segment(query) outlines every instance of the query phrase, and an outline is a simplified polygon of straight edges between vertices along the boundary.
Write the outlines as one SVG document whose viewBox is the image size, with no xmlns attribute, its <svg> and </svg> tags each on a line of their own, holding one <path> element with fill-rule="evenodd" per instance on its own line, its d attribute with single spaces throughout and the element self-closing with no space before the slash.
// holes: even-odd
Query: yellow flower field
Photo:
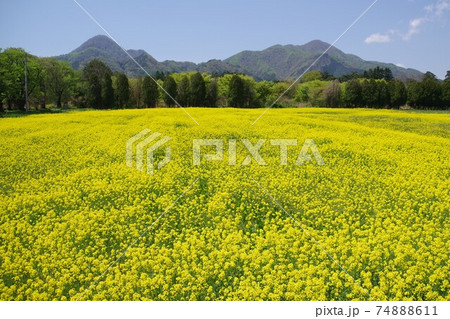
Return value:
<svg viewBox="0 0 450 319">
<path fill-rule="evenodd" d="M 450 300 L 449 266 L 450 208 L 450 113 L 354 109 L 272 109 L 252 126 L 263 110 L 188 108 L 200 125 L 195 124 L 181 109 L 158 109 L 72 112 L 0 119 L 0 300 L 443 300 Z M 127 140 L 145 128 L 171 137 L 172 161 L 152 176 L 126 166 L 125 145 Z M 279 166 L 279 149 L 266 143 L 260 153 L 269 165 L 228 166 L 227 155 L 228 140 L 288 139 L 298 139 L 300 145 L 289 148 L 288 166 Z M 225 161 L 204 161 L 198 166 L 192 165 L 192 140 L 202 138 L 225 139 Z M 314 140 L 326 164 L 321 167 L 312 161 L 297 167 L 294 163 L 304 139 Z M 249 154 L 241 143 L 237 143 L 239 164 Z M 147 228 L 146 233 L 113 265 L 107 269 Z M 270 196 L 284 208 L 285 213 Z"/>
</svg>

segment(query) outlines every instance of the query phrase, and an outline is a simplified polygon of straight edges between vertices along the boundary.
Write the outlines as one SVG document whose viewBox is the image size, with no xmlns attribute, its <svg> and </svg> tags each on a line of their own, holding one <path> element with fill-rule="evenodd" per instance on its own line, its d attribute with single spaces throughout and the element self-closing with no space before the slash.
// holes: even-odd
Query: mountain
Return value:
<svg viewBox="0 0 450 319">
<path fill-rule="evenodd" d="M 144 50 L 127 50 L 126 54 L 123 49 L 107 36 L 98 35 L 86 41 L 72 52 L 56 57 L 60 60 L 70 62 L 75 69 L 80 69 L 92 59 L 97 58 L 104 62 L 114 71 L 122 72 L 130 76 L 146 75 L 130 58 L 129 53 L 148 73 L 153 74 L 157 71 L 170 72 L 177 72 L 198 71 L 212 74 L 216 73 L 233 72 L 248 74 L 259 80 L 279 80 L 296 78 L 304 72 L 330 45 L 319 40 L 315 40 L 303 45 L 276 45 L 261 51 L 243 51 L 224 60 L 212 60 L 198 64 L 190 62 L 180 62 L 168 60 L 159 62 Z M 310 70 L 327 71 L 335 76 L 339 76 L 355 72 L 360 73 L 371 68 L 380 67 L 389 67 L 395 77 L 405 80 L 409 78 L 414 79 L 420 79 L 423 75 L 420 71 L 399 67 L 393 64 L 370 61 L 366 61 L 352 54 L 346 54 L 333 46 L 327 53 L 323 55 Z"/>
<path fill-rule="evenodd" d="M 238 67 L 240 72 L 251 75 L 257 79 L 267 79 L 272 80 L 279 79 L 296 78 L 302 74 L 322 53 L 328 49 L 330 45 L 317 39 L 304 45 L 276 45 L 261 51 L 243 51 L 223 61 L 233 66 Z M 336 48 L 332 47 L 327 53 L 323 55 L 311 69 L 312 70 L 327 71 L 335 76 L 339 76 L 355 72 L 360 73 L 364 71 L 378 66 L 383 68 L 388 67 L 392 70 L 394 77 L 405 80 L 409 78 L 419 79 L 424 75 L 418 70 L 401 68 L 393 64 L 370 61 L 366 61 L 352 54 L 347 54 Z"/>
<path fill-rule="evenodd" d="M 197 64 L 190 62 L 183 62 L 169 61 L 159 62 L 144 50 L 127 50 L 127 53 L 116 43 L 108 37 L 103 35 L 97 35 L 83 43 L 83 44 L 68 54 L 57 56 L 58 60 L 70 62 L 75 69 L 81 69 L 90 61 L 95 58 L 99 59 L 110 67 L 113 71 L 122 72 L 129 76 L 146 75 L 142 70 L 129 56 L 133 57 L 145 70 L 151 74 L 157 71 L 172 72 L 182 72 L 196 70 Z"/>
</svg>

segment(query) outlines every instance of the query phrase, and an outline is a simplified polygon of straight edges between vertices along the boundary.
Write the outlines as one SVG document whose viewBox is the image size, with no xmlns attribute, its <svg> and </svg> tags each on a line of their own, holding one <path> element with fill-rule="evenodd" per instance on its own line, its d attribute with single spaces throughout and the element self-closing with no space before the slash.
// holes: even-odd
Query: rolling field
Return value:
<svg viewBox="0 0 450 319">
<path fill-rule="evenodd" d="M 252 126 L 263 110 L 188 108 L 200 125 L 195 124 L 181 109 L 157 109 L 73 112 L 0 119 L 0 300 L 378 300 L 450 300 L 449 265 L 450 239 L 450 164 L 450 113 L 355 109 L 272 109 Z M 172 161 L 151 176 L 125 165 L 126 141 L 145 128 L 171 137 Z M 197 166 L 193 165 L 193 139 L 224 139 L 224 161 L 203 161 Z M 323 167 L 311 161 L 297 167 L 294 163 L 305 139 L 313 139 L 325 162 Z M 268 165 L 260 166 L 254 160 L 248 165 L 240 165 L 248 153 L 241 139 L 255 143 L 260 139 L 267 140 L 259 152 Z M 269 139 L 298 139 L 298 146 L 289 147 L 288 165 L 279 165 L 279 148 L 270 144 Z M 237 140 L 237 165 L 228 166 L 229 139 Z M 162 158 L 162 150 L 155 155 Z"/>
</svg>

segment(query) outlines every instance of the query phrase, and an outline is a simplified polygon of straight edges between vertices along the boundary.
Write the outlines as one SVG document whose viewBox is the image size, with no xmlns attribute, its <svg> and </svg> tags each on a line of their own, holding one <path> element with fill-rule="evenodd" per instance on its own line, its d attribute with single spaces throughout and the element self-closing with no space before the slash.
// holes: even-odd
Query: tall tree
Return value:
<svg viewBox="0 0 450 319">
<path fill-rule="evenodd" d="M 442 103 L 445 108 L 450 108 L 450 76 L 449 78 L 442 82 Z"/>
<path fill-rule="evenodd" d="M 362 105 L 369 107 L 373 107 L 377 106 L 378 102 L 378 90 L 377 83 L 375 79 L 371 78 L 372 79 L 368 79 L 362 80 L 361 85 L 361 95 L 362 101 L 360 101 Z"/>
<path fill-rule="evenodd" d="M 266 105 L 268 102 L 269 97 L 271 97 L 273 90 L 274 83 L 273 82 L 265 81 L 261 81 L 256 83 L 256 92 L 259 106 L 260 105 Z M 272 97 L 275 98 L 277 97 Z"/>
<path fill-rule="evenodd" d="M 244 79 L 243 80 L 243 96 L 242 107 L 259 107 L 259 105 L 256 105 L 256 94 L 255 89 L 252 82 L 248 80 Z"/>
<path fill-rule="evenodd" d="M 408 93 L 408 104 L 413 107 L 421 109 L 436 109 L 442 107 L 442 87 L 434 74 L 428 71 L 424 76 L 422 82 L 410 82 L 407 89 Z"/>
<path fill-rule="evenodd" d="M 172 107 L 176 104 L 174 100 L 172 100 L 177 98 L 177 85 L 175 81 L 171 75 L 167 75 L 165 79 L 163 85 L 164 90 L 169 94 L 164 93 L 163 95 L 163 99 L 165 103 L 168 107 Z"/>
<path fill-rule="evenodd" d="M 116 84 L 116 98 L 117 106 L 121 108 L 128 106 L 128 103 L 130 99 L 130 88 L 128 79 L 126 75 L 122 73 L 121 73 L 117 75 Z"/>
<path fill-rule="evenodd" d="M 101 93 L 102 97 L 102 107 L 106 109 L 107 108 L 113 108 L 114 106 L 114 90 L 113 88 L 111 75 L 109 73 L 105 73 L 103 76 L 102 87 Z"/>
<path fill-rule="evenodd" d="M 217 106 L 218 94 L 218 88 L 217 79 L 213 79 L 208 86 L 206 93 L 205 104 L 209 107 L 213 107 Z"/>
<path fill-rule="evenodd" d="M 177 99 L 180 104 L 185 107 L 189 106 L 190 104 L 191 97 L 191 93 L 190 80 L 189 79 L 185 74 L 178 85 L 177 90 Z"/>
<path fill-rule="evenodd" d="M 3 100 L 5 97 L 5 86 L 2 74 L 3 74 L 2 70 L 0 68 L 0 112 L 4 112 L 3 104 Z M 1 53 L 1 49 L 0 51 Z M 1 68 L 1 64 L 0 66 Z"/>
<path fill-rule="evenodd" d="M 383 79 L 387 81 L 390 81 L 394 79 L 392 71 L 390 68 L 386 67 L 384 70 L 384 72 Z"/>
<path fill-rule="evenodd" d="M 3 95 L 9 107 L 16 107 L 21 110 L 25 110 L 25 56 L 27 61 L 27 83 L 28 99 L 34 95 L 39 95 L 42 81 L 43 81 L 43 68 L 40 59 L 27 53 L 23 49 L 9 48 L 0 53 L 0 71 L 4 90 Z"/>
<path fill-rule="evenodd" d="M 423 80 L 421 83 L 422 90 L 421 91 L 422 95 L 420 96 L 419 103 L 422 107 L 429 109 L 436 109 L 440 107 L 442 102 L 442 89 L 441 85 L 434 74 L 430 72 L 426 72 Z"/>
<path fill-rule="evenodd" d="M 361 74 L 360 74 L 356 72 L 352 72 L 351 74 L 345 74 L 338 78 L 341 83 L 346 82 L 350 82 L 348 81 L 353 80 L 361 78 Z"/>
<path fill-rule="evenodd" d="M 86 101 L 88 106 L 96 108 L 109 107 L 113 106 L 108 104 L 112 101 L 103 101 L 103 98 L 107 96 L 110 92 L 106 93 L 110 88 L 104 87 L 108 81 L 105 81 L 107 75 L 111 76 L 112 73 L 109 67 L 98 59 L 94 59 L 87 63 L 84 67 L 82 71 L 82 77 L 83 81 L 87 83 L 86 96 Z M 97 92 L 98 88 L 99 87 L 99 93 Z M 99 97 L 96 95 L 99 94 Z"/>
<path fill-rule="evenodd" d="M 393 80 L 389 82 L 390 98 L 390 106 L 397 109 L 401 106 L 405 105 L 407 101 L 407 93 L 405 85 L 402 81 L 398 80 Z"/>
<path fill-rule="evenodd" d="M 382 68 L 378 66 L 376 68 L 367 70 L 369 71 L 363 71 L 363 78 L 379 80 L 383 79 L 387 81 L 393 80 L 393 76 L 392 71 L 389 67 L 383 68 Z"/>
<path fill-rule="evenodd" d="M 231 107 L 238 107 L 243 106 L 244 102 L 244 83 L 240 76 L 236 75 L 233 75 L 229 83 L 228 98 L 228 105 Z"/>
<path fill-rule="evenodd" d="M 355 79 L 348 81 L 346 86 L 345 89 L 344 100 L 346 104 L 347 107 L 358 107 L 362 106 L 362 89 L 360 81 L 358 79 Z"/>
<path fill-rule="evenodd" d="M 377 104 L 374 106 L 381 108 L 386 107 L 390 105 L 390 93 L 389 88 L 387 83 L 384 79 L 377 82 Z"/>
<path fill-rule="evenodd" d="M 49 92 L 46 81 L 46 76 L 45 63 L 45 59 L 41 59 L 41 64 L 43 68 L 42 79 L 38 82 L 40 82 L 39 86 L 40 96 L 39 103 L 40 109 L 46 109 L 47 101 L 48 103 Z M 73 84 L 75 84 L 75 80 L 74 78 Z M 1 105 L 1 100 L 0 103 Z"/>
<path fill-rule="evenodd" d="M 83 72 L 82 70 L 75 70 L 74 73 L 75 78 L 74 81 L 74 85 L 72 93 L 71 99 L 74 104 L 75 105 L 81 107 L 87 107 L 86 98 L 86 85 L 87 81 L 84 79 Z"/>
<path fill-rule="evenodd" d="M 68 62 L 62 62 L 53 58 L 43 60 L 43 64 L 45 72 L 45 89 L 49 92 L 49 97 L 55 101 L 58 108 L 61 108 L 63 104 L 63 98 L 67 100 L 73 88 L 74 84 L 74 71 Z"/>
<path fill-rule="evenodd" d="M 130 104 L 132 105 L 134 104 L 136 108 L 140 108 L 142 105 L 142 100 L 143 96 L 142 91 L 142 86 L 143 80 L 141 76 L 139 76 L 136 78 L 131 80 L 130 83 L 130 92 L 131 90 Z"/>
<path fill-rule="evenodd" d="M 191 97 L 191 101 L 193 106 L 204 106 L 205 101 L 206 91 L 205 82 L 202 75 L 198 72 L 192 75 L 190 79 Z"/>
<path fill-rule="evenodd" d="M 421 92 L 422 90 L 421 83 L 414 80 L 412 80 L 408 82 L 407 89 L 407 104 L 411 107 L 418 107 L 420 102 L 420 98 L 422 94 Z"/>
<path fill-rule="evenodd" d="M 334 108 L 339 107 L 341 98 L 341 94 L 342 90 L 341 91 L 341 86 L 338 80 L 334 80 L 327 88 L 324 92 L 325 96 L 325 106 Z"/>
<path fill-rule="evenodd" d="M 101 108 L 102 106 L 102 95 L 101 97 L 102 89 L 101 82 L 98 75 L 94 73 L 93 73 L 89 75 L 87 91 L 87 96 L 86 98 L 88 106 L 95 108 Z"/>
<path fill-rule="evenodd" d="M 164 72 L 158 70 L 154 75 L 154 79 L 156 80 L 160 80 L 164 81 L 166 76 Z"/>
<path fill-rule="evenodd" d="M 422 79 L 422 81 L 428 81 L 426 80 L 436 81 L 437 79 L 436 75 L 429 71 L 427 71 L 424 75 Z"/>
<path fill-rule="evenodd" d="M 447 71 L 445 79 L 442 84 L 442 102 L 444 107 L 448 109 L 449 107 L 450 109 L 450 70 L 448 71 Z"/>
<path fill-rule="evenodd" d="M 147 108 L 154 108 L 156 105 L 159 97 L 159 93 L 157 84 L 155 82 L 150 76 L 146 76 L 143 81 L 142 86 L 143 101 Z"/>
<path fill-rule="evenodd" d="M 336 79 L 329 71 L 323 71 L 322 74 L 322 80 L 327 81 L 332 81 Z"/>
<path fill-rule="evenodd" d="M 83 75 L 87 80 L 92 74 L 96 74 L 99 79 L 103 79 L 105 73 L 109 73 L 111 76 L 112 72 L 111 69 L 104 63 L 97 59 L 93 59 L 83 67 Z"/>
</svg>

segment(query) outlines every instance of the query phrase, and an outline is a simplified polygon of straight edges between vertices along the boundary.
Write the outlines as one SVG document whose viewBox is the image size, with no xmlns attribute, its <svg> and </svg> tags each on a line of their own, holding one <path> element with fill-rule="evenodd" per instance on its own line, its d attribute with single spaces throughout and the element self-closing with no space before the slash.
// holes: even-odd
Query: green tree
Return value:
<svg viewBox="0 0 450 319">
<path fill-rule="evenodd" d="M 436 109 L 440 107 L 442 103 L 442 89 L 441 85 L 434 74 L 430 72 L 426 72 L 420 85 L 419 94 L 418 106 L 423 108 L 430 109 Z"/>
<path fill-rule="evenodd" d="M 0 53 L 0 74 L 3 84 L 3 97 L 9 108 L 16 107 L 21 110 L 25 110 L 25 56 L 27 61 L 27 76 L 28 96 L 29 101 L 33 95 L 39 95 L 44 73 L 40 58 L 27 54 L 23 49 L 9 48 Z"/>
<path fill-rule="evenodd" d="M 190 80 L 191 98 L 192 106 L 204 106 L 205 101 L 206 91 L 205 82 L 202 75 L 198 72 L 197 72 L 193 74 L 192 73 Z"/>
<path fill-rule="evenodd" d="M 153 78 L 156 80 L 160 80 L 164 81 L 166 76 L 164 72 L 157 70 L 159 71 L 155 71 L 157 72 L 155 73 Z"/>
<path fill-rule="evenodd" d="M 228 98 L 228 105 L 231 107 L 239 107 L 243 106 L 244 102 L 244 83 L 240 76 L 236 75 L 233 75 L 229 83 Z"/>
<path fill-rule="evenodd" d="M 347 107 L 361 107 L 362 105 L 362 89 L 360 81 L 358 79 L 349 80 L 346 84 L 345 90 L 344 99 L 345 102 Z"/>
<path fill-rule="evenodd" d="M 62 62 L 53 58 L 43 60 L 43 64 L 45 73 L 45 89 L 49 94 L 50 98 L 54 100 L 58 108 L 61 108 L 63 105 L 63 101 L 67 102 L 72 92 L 74 85 L 75 78 L 74 71 L 68 62 Z"/>
<path fill-rule="evenodd" d="M 142 86 L 143 80 L 142 76 L 138 76 L 137 78 L 133 79 L 130 80 L 131 99 L 132 103 L 137 107 L 135 108 L 140 108 L 142 105 L 142 100 L 143 96 L 142 91 Z"/>
<path fill-rule="evenodd" d="M 217 79 L 213 79 L 208 86 L 206 93 L 205 104 L 209 107 L 213 107 L 217 106 L 218 96 L 218 83 Z"/>
<path fill-rule="evenodd" d="M 102 106 L 102 98 L 101 94 L 102 92 L 102 88 L 100 80 L 98 75 L 94 73 L 93 73 L 89 75 L 87 91 L 87 95 L 86 98 L 88 106 L 95 108 L 101 108 Z"/>
<path fill-rule="evenodd" d="M 413 80 L 408 82 L 407 89 L 407 104 L 412 107 L 414 107 L 414 108 L 418 106 L 420 102 L 420 98 L 422 94 L 421 92 L 422 88 L 419 82 Z"/>
<path fill-rule="evenodd" d="M 122 73 L 121 73 L 117 75 L 116 84 L 116 99 L 117 105 L 119 108 L 123 108 L 127 106 L 130 99 L 130 88 L 129 81 L 126 75 Z"/>
<path fill-rule="evenodd" d="M 429 71 L 427 71 L 424 75 L 422 79 L 422 81 L 428 81 L 426 80 L 436 81 L 437 79 L 436 75 Z"/>
<path fill-rule="evenodd" d="M 407 87 L 408 97 L 408 104 L 413 107 L 420 109 L 436 109 L 442 107 L 442 87 L 434 74 L 428 71 L 424 76 L 422 82 L 410 82 Z"/>
<path fill-rule="evenodd" d="M 86 101 L 86 85 L 87 81 L 84 79 L 83 72 L 82 70 L 75 70 L 74 73 L 74 85 L 73 87 L 71 100 L 74 105 L 81 107 L 85 107 L 87 106 Z"/>
<path fill-rule="evenodd" d="M 373 69 L 369 69 L 368 71 L 364 71 L 363 76 L 363 78 L 370 79 L 380 80 L 383 79 L 387 81 L 391 81 L 393 78 L 392 70 L 388 67 L 384 68 L 377 66 L 377 67 Z"/>
<path fill-rule="evenodd" d="M 405 85 L 402 81 L 398 80 L 393 80 L 389 82 L 390 100 L 390 106 L 397 109 L 406 104 L 407 100 L 407 93 Z"/>
<path fill-rule="evenodd" d="M 390 81 L 394 79 L 394 77 L 391 69 L 387 67 L 384 70 L 384 72 L 383 79 L 387 81 Z"/>
<path fill-rule="evenodd" d="M 97 59 L 93 59 L 83 67 L 83 76 L 87 79 L 89 79 L 92 74 L 96 74 L 99 79 L 103 79 L 105 73 L 109 73 L 111 75 L 112 73 L 110 68 L 105 64 L 99 60 Z"/>
<path fill-rule="evenodd" d="M 442 105 L 446 108 L 450 108 L 450 79 L 446 80 L 442 83 Z"/>
<path fill-rule="evenodd" d="M 109 73 L 105 73 L 103 76 L 102 87 L 101 91 L 102 101 L 102 107 L 105 108 L 113 108 L 114 106 L 114 90 L 113 88 L 111 75 Z"/>
<path fill-rule="evenodd" d="M 446 77 L 442 84 L 442 104 L 446 109 L 450 108 L 450 71 L 447 71 Z"/>
<path fill-rule="evenodd" d="M 361 81 L 361 95 L 362 101 L 360 101 L 361 105 L 363 105 L 369 107 L 373 107 L 377 106 L 378 102 L 378 88 L 376 80 L 372 78 L 370 79 L 365 79 Z"/>
<path fill-rule="evenodd" d="M 42 78 L 40 79 L 39 90 L 40 91 L 39 98 L 39 105 L 41 109 L 46 109 L 46 106 L 48 101 L 49 95 L 49 91 L 47 87 L 48 85 L 46 79 L 45 60 L 46 59 L 41 59 L 41 64 L 43 68 Z M 74 78 L 73 84 L 75 84 L 75 80 Z M 67 96 L 68 99 L 71 96 Z"/>
<path fill-rule="evenodd" d="M 336 79 L 329 71 L 323 71 L 322 74 L 322 80 L 327 81 L 332 81 Z"/>
<path fill-rule="evenodd" d="M 167 75 L 165 79 L 163 85 L 164 90 L 169 94 L 164 93 L 163 95 L 163 99 L 166 105 L 166 106 L 171 107 L 175 105 L 176 105 L 175 101 L 173 100 L 177 98 L 177 85 L 175 81 L 171 75 Z"/>
<path fill-rule="evenodd" d="M 295 99 L 297 102 L 301 102 L 305 103 L 310 101 L 310 87 L 307 85 L 299 85 L 296 93 Z"/>
<path fill-rule="evenodd" d="M 143 101 L 147 108 L 155 108 L 159 97 L 158 85 L 156 83 L 150 76 L 146 76 L 143 81 L 142 85 Z"/>
<path fill-rule="evenodd" d="M 323 74 L 319 71 L 310 71 L 305 74 L 305 76 L 304 74 L 300 80 L 301 83 L 303 83 L 318 80 L 322 80 L 323 78 Z"/>
<path fill-rule="evenodd" d="M 243 80 L 243 96 L 242 107 L 259 107 L 259 105 L 257 105 L 255 88 L 254 88 L 253 84 L 250 80 L 244 79 Z"/>
<path fill-rule="evenodd" d="M 265 81 L 261 81 L 256 83 L 256 87 L 255 89 L 257 97 L 258 103 L 260 105 L 267 105 L 270 98 L 273 93 L 273 88 L 274 84 L 273 82 Z M 273 100 L 277 98 L 273 97 Z"/>
<path fill-rule="evenodd" d="M 3 103 L 3 102 L 5 95 L 4 93 L 6 88 L 5 87 L 4 81 L 2 75 L 2 71 L 0 68 L 0 112 L 4 112 Z"/>
<path fill-rule="evenodd" d="M 190 80 L 189 80 L 188 76 L 185 75 L 181 80 L 177 88 L 177 99 L 180 104 L 185 107 L 186 107 L 190 106 L 191 94 Z"/>
<path fill-rule="evenodd" d="M 83 82 L 87 83 L 86 94 L 86 102 L 88 106 L 96 108 L 111 107 L 114 105 L 108 104 L 112 101 L 103 101 L 103 97 L 104 98 L 110 95 L 109 88 L 103 87 L 109 82 L 105 80 L 108 74 L 111 78 L 112 73 L 109 67 L 98 59 L 94 59 L 87 63 L 84 67 L 82 71 L 82 78 Z"/>
<path fill-rule="evenodd" d="M 356 72 L 353 72 L 349 74 L 345 74 L 338 78 L 341 83 L 348 82 L 351 80 L 353 80 L 361 78 L 361 74 L 360 74 Z"/>
<path fill-rule="evenodd" d="M 341 99 L 342 90 L 341 89 L 341 85 L 338 80 L 334 80 L 326 89 L 324 92 L 325 96 L 325 106 L 334 108 L 339 107 Z"/>
<path fill-rule="evenodd" d="M 376 107 L 380 107 L 381 108 L 386 107 L 390 105 L 390 93 L 389 88 L 387 82 L 383 79 L 384 80 L 377 81 L 377 102 Z"/>
</svg>

